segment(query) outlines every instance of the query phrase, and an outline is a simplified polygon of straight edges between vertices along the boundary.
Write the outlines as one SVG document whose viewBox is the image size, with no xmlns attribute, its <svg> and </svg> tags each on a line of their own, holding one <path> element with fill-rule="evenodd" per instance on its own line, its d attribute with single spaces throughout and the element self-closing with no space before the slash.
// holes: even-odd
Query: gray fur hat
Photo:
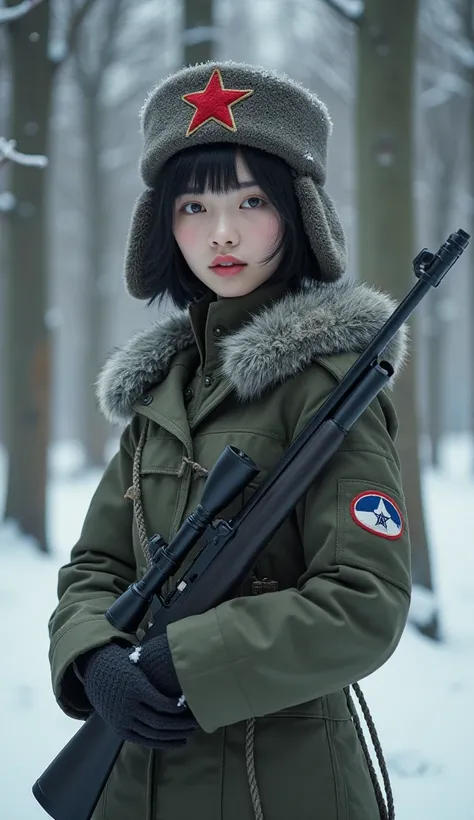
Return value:
<svg viewBox="0 0 474 820">
<path fill-rule="evenodd" d="M 293 170 L 295 191 L 300 205 L 304 227 L 325 281 L 335 281 L 341 277 L 346 267 L 346 243 L 343 229 L 331 198 L 324 189 L 326 174 L 327 142 L 332 126 L 327 109 L 317 96 L 289 77 L 251 65 L 229 62 L 209 62 L 181 69 L 163 81 L 150 93 L 141 113 L 144 148 L 140 162 L 140 173 L 147 188 L 139 197 L 134 208 L 127 244 L 125 263 L 125 280 L 129 293 L 140 300 L 152 297 L 143 275 L 144 256 L 150 231 L 154 221 L 153 188 L 157 183 L 159 171 L 170 157 L 188 147 L 220 142 L 240 144 L 264 150 L 284 159 Z"/>
</svg>

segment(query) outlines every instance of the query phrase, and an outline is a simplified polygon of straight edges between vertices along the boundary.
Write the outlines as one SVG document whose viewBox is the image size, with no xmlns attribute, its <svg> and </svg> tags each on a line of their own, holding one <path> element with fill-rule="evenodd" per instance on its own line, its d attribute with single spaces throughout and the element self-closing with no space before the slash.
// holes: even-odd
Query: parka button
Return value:
<svg viewBox="0 0 474 820">
<path fill-rule="evenodd" d="M 192 399 L 193 395 L 193 389 L 191 388 L 187 388 L 184 393 L 184 397 L 186 401 L 190 401 Z"/>
<path fill-rule="evenodd" d="M 219 338 L 223 336 L 225 332 L 225 329 L 221 326 L 216 326 L 213 332 L 215 336 Z"/>
<path fill-rule="evenodd" d="M 147 405 L 151 404 L 153 400 L 153 396 L 151 394 L 147 394 L 143 396 L 142 397 L 140 401 L 141 405 L 147 406 Z"/>
<path fill-rule="evenodd" d="M 213 383 L 213 381 L 212 377 L 208 376 L 207 375 L 204 379 L 204 384 L 206 387 L 210 387 Z"/>
</svg>

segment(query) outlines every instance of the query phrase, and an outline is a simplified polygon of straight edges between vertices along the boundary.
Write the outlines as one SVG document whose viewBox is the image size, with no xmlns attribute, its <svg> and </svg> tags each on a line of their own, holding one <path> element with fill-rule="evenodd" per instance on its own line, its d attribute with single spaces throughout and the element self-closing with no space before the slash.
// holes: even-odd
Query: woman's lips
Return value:
<svg viewBox="0 0 474 820">
<path fill-rule="evenodd" d="M 246 264 L 231 264 L 233 265 L 226 266 L 220 265 L 212 266 L 211 270 L 221 277 L 228 277 L 236 275 L 242 271 L 246 266 Z"/>
</svg>

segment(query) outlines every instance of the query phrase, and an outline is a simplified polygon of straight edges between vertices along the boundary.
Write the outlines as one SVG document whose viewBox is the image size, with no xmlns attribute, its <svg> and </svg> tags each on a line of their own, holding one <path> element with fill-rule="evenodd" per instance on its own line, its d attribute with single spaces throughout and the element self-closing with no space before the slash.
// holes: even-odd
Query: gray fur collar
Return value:
<svg viewBox="0 0 474 820">
<path fill-rule="evenodd" d="M 361 352 L 393 311 L 395 304 L 389 297 L 364 284 L 350 281 L 333 284 L 310 283 L 305 285 L 296 293 L 290 294 L 263 307 L 235 332 L 220 341 L 222 353 L 222 371 L 241 401 L 251 401 L 278 384 L 292 377 L 307 367 L 318 358 L 346 352 Z M 133 414 L 133 404 L 146 392 L 166 379 L 175 354 L 195 343 L 188 311 L 179 311 L 171 314 L 150 328 L 135 335 L 125 346 L 114 351 L 102 370 L 97 381 L 97 394 L 101 411 L 111 423 L 127 423 Z M 403 327 L 384 353 L 384 358 L 391 362 L 397 374 L 406 356 L 406 331 Z"/>
</svg>

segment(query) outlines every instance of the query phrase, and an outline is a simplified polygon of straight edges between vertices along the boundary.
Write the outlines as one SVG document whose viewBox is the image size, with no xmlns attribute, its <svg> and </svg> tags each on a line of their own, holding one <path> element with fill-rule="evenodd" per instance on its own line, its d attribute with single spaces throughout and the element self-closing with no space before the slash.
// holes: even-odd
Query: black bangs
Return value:
<svg viewBox="0 0 474 820">
<path fill-rule="evenodd" d="M 294 189 L 292 172 L 288 164 L 280 157 L 261 150 L 242 145 L 218 143 L 204 146 L 197 146 L 180 151 L 167 161 L 156 178 L 153 190 L 153 207 L 155 218 L 150 231 L 145 237 L 144 259 L 142 275 L 142 289 L 148 299 L 148 305 L 168 297 L 177 307 L 185 308 L 212 291 L 192 273 L 174 238 L 173 217 L 176 198 L 187 193 L 199 195 L 208 190 L 215 194 L 227 193 L 239 188 L 236 166 L 238 152 L 249 169 L 251 177 L 266 195 L 280 216 L 282 228 L 278 243 L 260 264 L 267 263 L 281 253 L 281 260 L 271 278 L 272 283 L 283 281 L 289 290 L 296 290 L 305 279 L 321 279 L 319 266 L 304 229 L 299 205 Z"/>
<path fill-rule="evenodd" d="M 169 169 L 174 176 L 175 197 L 188 193 L 200 195 L 207 190 L 215 194 L 227 193 L 238 189 L 238 180 L 236 166 L 237 147 L 225 144 L 219 144 L 181 151 L 169 160 Z"/>
</svg>

